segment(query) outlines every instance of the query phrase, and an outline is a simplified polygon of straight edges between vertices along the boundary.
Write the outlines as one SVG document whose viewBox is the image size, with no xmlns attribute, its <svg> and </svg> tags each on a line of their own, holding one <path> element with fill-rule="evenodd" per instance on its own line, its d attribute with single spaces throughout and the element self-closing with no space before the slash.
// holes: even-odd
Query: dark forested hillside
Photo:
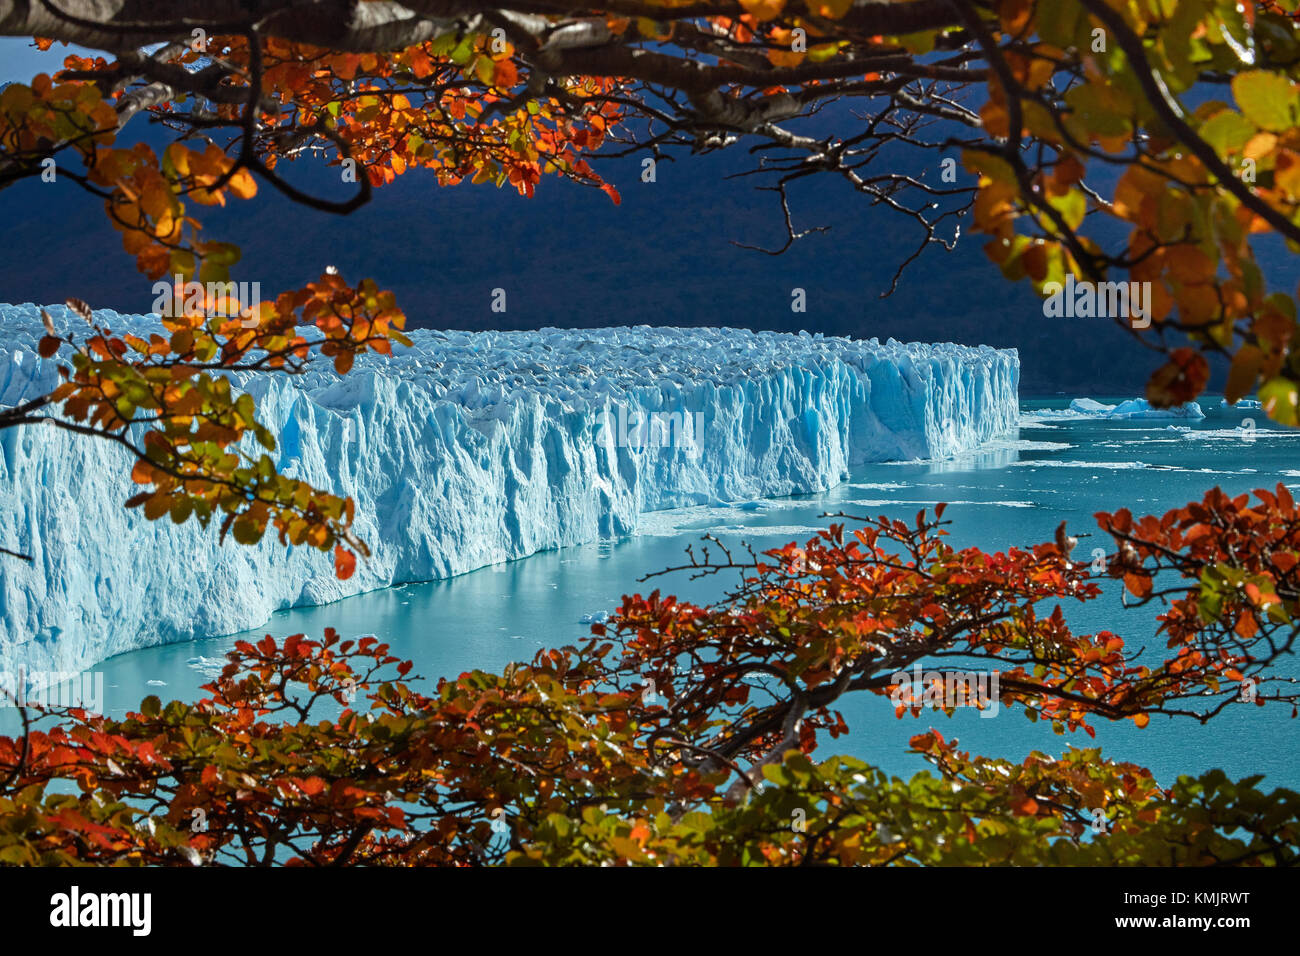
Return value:
<svg viewBox="0 0 1300 956">
<path fill-rule="evenodd" d="M 205 210 L 205 231 L 212 239 L 241 235 L 244 258 L 233 277 L 261 283 L 267 294 L 314 279 L 330 263 L 352 280 L 368 275 L 396 293 L 413 326 L 478 329 L 641 324 L 716 325 L 1019 348 L 1022 356 L 1022 392 L 1139 394 L 1159 359 L 1105 319 L 1050 319 L 1027 284 L 1007 282 L 982 252 L 986 236 L 963 236 L 951 254 L 935 245 L 905 271 L 893 295 L 883 299 L 897 268 L 922 237 L 916 224 L 861 197 L 840 181 L 819 177 L 790 191 L 795 229 L 822 227 L 775 257 L 734 243 L 778 249 L 786 238 L 779 201 L 760 178 L 726 178 L 749 167 L 745 155 L 729 153 L 659 162 L 654 183 L 642 183 L 640 160 L 608 161 L 599 171 L 621 191 L 621 206 L 597 190 L 546 177 L 531 200 L 488 186 L 441 188 L 418 170 L 377 191 L 372 202 L 346 219 L 300 206 L 266 189 L 256 202 Z M 0 268 L 0 301 L 50 303 L 74 294 L 94 305 L 131 313 L 150 310 L 152 283 L 137 272 L 121 245 L 97 201 L 70 183 L 27 180 L 5 190 L 0 242 L 12 254 Z M 345 193 L 337 171 L 305 159 L 290 178 L 317 191 Z M 141 122 L 131 134 L 157 144 L 166 140 Z M 506 313 L 491 311 L 492 290 L 506 289 Z M 807 312 L 791 312 L 794 288 L 806 290 Z M 1273 274 L 1285 280 L 1282 250 Z M 907 170 L 911 175 L 935 175 L 937 170 Z"/>
</svg>

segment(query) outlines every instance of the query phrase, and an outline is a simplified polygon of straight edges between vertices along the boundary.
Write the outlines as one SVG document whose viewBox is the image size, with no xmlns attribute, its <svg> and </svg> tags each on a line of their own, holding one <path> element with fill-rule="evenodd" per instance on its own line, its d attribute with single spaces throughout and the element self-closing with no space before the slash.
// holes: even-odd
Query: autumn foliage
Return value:
<svg viewBox="0 0 1300 956">
<path fill-rule="evenodd" d="M 100 324 L 85 303 L 70 299 L 70 314 L 88 328 L 59 330 L 49 312 L 42 310 L 47 332 L 38 345 L 43 358 L 67 354 L 71 363 L 58 367 L 63 382 L 50 393 L 0 411 L 0 427 L 46 424 L 109 440 L 126 449 L 135 458 L 130 480 L 145 487 L 125 502 L 153 521 L 166 515 L 177 524 L 193 518 L 205 526 L 217 518 L 222 540 L 229 533 L 240 544 L 256 544 L 272 526 L 283 544 L 334 550 L 337 575 L 346 578 L 354 571 L 357 554 L 368 554 L 368 546 L 353 534 L 354 502 L 280 475 L 269 453 L 276 448 L 276 437 L 256 419 L 253 397 L 232 386 L 231 373 L 265 370 L 299 374 L 314 354 L 331 357 L 338 372 L 347 372 L 357 355 L 370 351 L 389 355 L 393 342 L 410 344 L 401 330 L 406 321 L 391 297 L 368 280 L 353 289 L 332 273 L 317 282 L 249 310 L 213 314 L 203 305 L 160 318 L 167 335 L 118 334 Z M 314 326 L 310 340 L 299 326 Z"/>
<path fill-rule="evenodd" d="M 524 9 L 466 7 L 457 20 L 426 0 L 360 3 L 346 21 L 272 2 L 221 16 L 194 0 L 177 0 L 168 19 L 119 21 L 124 12 L 66 0 L 58 5 L 0 5 L 0 31 L 31 36 L 40 48 L 76 42 L 107 54 L 66 56 L 63 70 L 0 91 L 0 187 L 56 169 L 61 187 L 82 189 L 104 210 L 136 267 L 149 280 L 226 284 L 240 265 L 239 245 L 203 231 L 204 208 L 257 200 L 269 189 L 327 212 L 350 213 L 396 177 L 418 171 L 440 186 L 491 183 L 529 197 L 548 174 L 619 194 L 594 168 L 600 157 L 705 152 L 747 143 L 784 207 L 791 243 L 797 239 L 784 187 L 811 174 L 835 177 L 919 227 L 923 240 L 904 265 L 968 220 L 1007 279 L 1029 281 L 1043 295 L 1069 275 L 1083 282 L 1135 281 L 1149 285 L 1150 327 L 1130 330 L 1167 356 L 1146 387 L 1157 406 L 1191 400 L 1208 386 L 1211 355 L 1229 357 L 1228 399 L 1257 391 L 1270 417 L 1287 424 L 1300 423 L 1300 377 L 1294 359 L 1297 290 L 1276 287 L 1258 259 L 1261 240 L 1300 250 L 1300 20 L 1294 0 L 1238 4 L 1233 0 L 957 0 L 721 0 L 684 5 L 674 0 L 617 0 L 591 8 L 539 0 Z M 144 444 L 129 443 L 148 516 L 222 518 L 220 528 L 253 542 L 271 525 L 288 541 L 340 549 L 338 569 L 347 571 L 365 546 L 350 536 L 348 503 L 267 472 L 266 460 L 231 450 L 244 432 L 272 440 L 222 382 L 226 371 L 250 367 L 298 371 L 306 357 L 291 322 L 313 323 L 326 334 L 319 350 L 345 372 L 356 354 L 401 342 L 402 313 L 367 282 L 352 288 L 330 275 L 257 309 L 221 293 L 185 299 L 187 317 L 168 323 L 170 338 L 142 345 L 97 328 L 87 337 L 51 333 L 42 346 L 48 356 L 77 354 L 66 385 L 23 412 L 0 411 L 0 427 L 48 420 L 124 443 L 124 424 L 144 425 Z M 286 170 L 301 161 L 337 168 L 340 188 L 318 196 L 293 185 Z M 161 150 L 126 135 L 137 116 L 164 130 L 171 141 Z M 833 136 L 811 136 L 797 121 L 817 111 L 844 125 Z M 837 100 L 862 106 L 856 113 L 827 110 Z M 940 177 L 939 159 L 965 172 Z"/>
<path fill-rule="evenodd" d="M 131 454 L 132 505 L 151 519 L 196 520 L 241 544 L 276 536 L 333 554 L 335 574 L 348 577 L 367 548 L 352 532 L 353 502 L 276 473 L 272 436 L 236 383 L 243 372 L 296 374 L 321 357 L 345 374 L 357 356 L 403 344 L 405 318 L 390 294 L 332 273 L 258 304 L 188 287 L 223 288 L 242 266 L 239 245 L 203 231 L 203 210 L 274 193 L 345 215 L 400 176 L 420 172 L 436 185 L 491 184 L 530 197 L 549 175 L 620 195 L 597 171 L 598 159 L 750 149 L 792 226 L 785 186 L 810 175 L 835 178 L 920 230 L 918 254 L 969 224 L 1002 274 L 1042 292 L 1065 279 L 1150 283 L 1151 328 L 1127 328 L 1162 355 L 1146 393 L 1159 406 L 1193 399 L 1208 386 L 1212 356 L 1227 359 L 1229 400 L 1255 392 L 1277 422 L 1300 424 L 1296 291 L 1263 270 L 1262 242 L 1300 251 L 1300 24 L 1295 0 L 703 0 L 530 1 L 520 8 L 412 0 L 341 5 L 348 15 L 328 22 L 316 7 L 267 0 L 216 20 L 208 0 L 173 0 L 156 22 L 130 4 L 0 2 L 0 32 L 103 51 L 0 91 L 0 188 L 57 168 L 59 187 L 81 189 L 112 224 L 143 282 L 179 279 L 181 308 L 149 339 L 103 327 L 84 303 L 70 299 L 73 327 L 49 317 L 39 352 L 62 367 L 58 388 L 0 413 L 0 428 L 45 424 L 110 441 Z M 1058 542 L 993 554 L 947 546 L 939 520 L 863 520 L 758 558 L 701 560 L 694 573 L 742 572 L 743 584 L 716 606 L 697 606 L 658 592 L 631 598 L 585 645 L 547 651 L 500 674 L 473 672 L 424 688 L 374 639 L 242 643 L 203 701 L 148 700 L 127 720 L 55 712 L 0 747 L 0 863 L 404 865 L 501 863 L 1296 863 L 1297 795 L 1214 773 L 1159 785 L 1147 770 L 1080 748 L 1017 763 L 967 754 L 933 730 L 911 741 L 934 769 L 907 782 L 824 749 L 850 729 L 836 705 L 848 694 L 887 695 L 894 672 L 933 658 L 1000 671 L 1001 704 L 1085 736 L 1101 721 L 1211 720 L 1231 706 L 1296 708 L 1295 684 L 1276 664 L 1293 651 L 1300 527 L 1291 495 L 1282 487 L 1232 499 L 1218 491 L 1161 517 L 1096 516 L 1116 544 L 1104 572 L 1134 605 L 1160 604 L 1161 655 L 1117 633 L 1074 634 L 1060 605 L 1096 599 L 1099 577 Z M 293 185 L 287 171 L 299 161 L 338 169 L 340 190 L 319 196 Z M 127 138 L 137 116 L 167 132 L 163 149 Z M 817 112 L 837 128 L 823 137 L 799 121 Z M 940 160 L 961 161 L 961 178 L 940 179 Z"/>
<path fill-rule="evenodd" d="M 889 696 L 896 672 L 912 666 L 1000 670 L 1000 706 L 1026 711 L 1065 733 L 1123 719 L 1144 726 L 1155 713 L 1205 722 L 1231 706 L 1295 708 L 1300 689 L 1274 665 L 1294 648 L 1300 515 L 1282 487 L 1232 499 L 1219 492 L 1161 517 L 1098 514 L 1116 545 L 1100 578 L 1052 543 L 991 554 L 947 545 L 941 508 L 909 525 L 882 517 L 742 561 L 728 553 L 691 561 L 695 574 L 739 569 L 742 584 L 716 605 L 698 606 L 661 593 L 632 596 L 585 644 L 545 651 L 498 674 L 475 671 L 425 687 L 373 637 L 238 642 L 223 673 L 196 704 L 150 698 L 123 721 L 66 709 L 48 714 L 22 739 L 0 739 L 0 858 L 3 862 L 202 865 L 761 864 L 1294 864 L 1300 851 L 1300 795 L 1214 772 L 1162 784 L 1140 765 L 1106 759 L 1096 747 L 1067 747 L 1058 758 L 1035 752 L 1021 762 L 971 755 L 924 723 L 910 743 L 934 768 L 905 781 L 828 750 L 850 730 L 838 707 L 849 694 Z M 1161 600 L 1162 654 L 1143 651 L 1117 633 L 1075 634 L 1065 621 L 1061 605 L 1094 600 L 1107 579 L 1141 601 Z M 935 719 L 918 708 L 899 707 L 899 720 Z"/>
</svg>

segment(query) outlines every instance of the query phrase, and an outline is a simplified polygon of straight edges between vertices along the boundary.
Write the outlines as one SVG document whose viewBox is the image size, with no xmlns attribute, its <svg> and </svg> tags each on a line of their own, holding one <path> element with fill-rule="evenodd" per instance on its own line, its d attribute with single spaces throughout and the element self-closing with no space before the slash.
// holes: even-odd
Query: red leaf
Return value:
<svg viewBox="0 0 1300 956">
<path fill-rule="evenodd" d="M 335 572 L 337 577 L 342 580 L 350 578 L 355 571 L 356 563 L 356 555 L 340 546 L 336 545 L 334 552 L 335 566 Z"/>
</svg>

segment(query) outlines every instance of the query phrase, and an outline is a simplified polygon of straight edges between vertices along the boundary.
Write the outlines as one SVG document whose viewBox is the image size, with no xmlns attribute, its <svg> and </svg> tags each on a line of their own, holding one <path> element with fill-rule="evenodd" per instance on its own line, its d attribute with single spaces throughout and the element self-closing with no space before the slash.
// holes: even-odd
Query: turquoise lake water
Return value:
<svg viewBox="0 0 1300 956">
<path fill-rule="evenodd" d="M 1020 434 L 960 460 L 870 465 L 856 469 L 849 480 L 827 493 L 645 515 L 637 537 L 561 549 L 443 581 L 405 585 L 323 606 L 284 611 L 248 633 L 135 651 L 103 662 L 106 711 L 115 716 L 137 707 L 142 696 L 194 699 L 237 638 L 266 634 L 319 636 L 328 625 L 347 635 L 375 634 L 428 678 L 475 668 L 498 670 L 510 661 L 530 659 L 539 648 L 575 642 L 590 633 L 583 619 L 617 607 L 622 594 L 657 587 L 695 601 L 719 597 L 735 577 L 690 582 L 681 574 L 638 585 L 644 573 L 684 562 L 684 547 L 710 532 L 730 543 L 750 542 L 756 550 L 807 539 L 832 520 L 820 515 L 838 511 L 912 519 L 920 508 L 947 501 L 952 543 L 993 550 L 1049 540 L 1062 519 L 1073 533 L 1096 530 L 1092 513 L 1127 506 L 1137 515 L 1162 512 L 1200 497 L 1215 484 L 1234 494 L 1283 482 L 1300 490 L 1300 431 L 1272 428 L 1259 410 L 1220 409 L 1218 399 L 1207 399 L 1204 421 L 1118 421 L 1056 417 L 1069 400 L 1026 401 Z M 974 709 L 896 719 L 886 698 L 862 695 L 841 706 L 853 733 L 827 745 L 877 764 L 892 773 L 908 775 L 926 765 L 906 753 L 908 737 L 932 726 L 973 752 L 1019 759 L 1034 749 L 1056 754 L 1068 744 L 1103 747 L 1105 755 L 1149 766 L 1163 784 L 1180 774 L 1220 767 L 1234 778 L 1263 772 L 1265 786 L 1300 788 L 1300 725 L 1284 706 L 1232 706 L 1206 726 L 1187 719 L 1154 718 L 1145 730 L 1125 723 L 1099 725 L 1096 742 L 1081 732 L 1059 736 L 1010 707 L 985 720 Z M 1141 645 L 1154 631 L 1153 611 L 1125 611 L 1113 582 L 1102 599 L 1065 609 L 1076 631 L 1112 630 Z M 1110 542 L 1095 536 L 1081 541 L 1076 558 Z M 0 712 L 0 731 L 15 731 L 14 711 Z"/>
</svg>

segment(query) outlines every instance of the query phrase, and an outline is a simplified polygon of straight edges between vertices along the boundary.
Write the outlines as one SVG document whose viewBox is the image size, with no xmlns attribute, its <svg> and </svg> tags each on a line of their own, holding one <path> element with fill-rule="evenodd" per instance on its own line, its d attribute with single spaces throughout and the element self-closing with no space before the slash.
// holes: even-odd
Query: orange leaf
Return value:
<svg viewBox="0 0 1300 956">
<path fill-rule="evenodd" d="M 515 86 L 518 81 L 517 69 L 511 60 L 507 59 L 495 62 L 493 84 L 498 89 L 507 90 Z"/>
<path fill-rule="evenodd" d="M 1209 366 L 1203 355 L 1191 348 L 1181 347 L 1173 351 L 1168 362 L 1153 374 L 1147 385 L 1146 396 L 1153 406 L 1163 408 L 1181 404 L 1191 400 L 1203 391 L 1209 381 Z"/>
<path fill-rule="evenodd" d="M 1124 581 L 1126 587 L 1134 596 L 1139 598 L 1144 597 L 1150 593 L 1152 589 L 1152 581 L 1150 577 L 1144 575 L 1134 574 L 1125 574 Z"/>
<path fill-rule="evenodd" d="M 741 0 L 741 6 L 758 21 L 770 20 L 779 16 L 785 7 L 785 0 Z"/>
<path fill-rule="evenodd" d="M 249 199 L 256 195 L 257 189 L 256 181 L 246 169 L 241 169 L 234 173 L 229 181 L 229 188 L 235 195 L 242 199 Z"/>
<path fill-rule="evenodd" d="M 334 552 L 335 568 L 336 577 L 342 580 L 350 578 L 355 571 L 356 563 L 356 555 L 340 546 L 336 545 Z"/>
</svg>

